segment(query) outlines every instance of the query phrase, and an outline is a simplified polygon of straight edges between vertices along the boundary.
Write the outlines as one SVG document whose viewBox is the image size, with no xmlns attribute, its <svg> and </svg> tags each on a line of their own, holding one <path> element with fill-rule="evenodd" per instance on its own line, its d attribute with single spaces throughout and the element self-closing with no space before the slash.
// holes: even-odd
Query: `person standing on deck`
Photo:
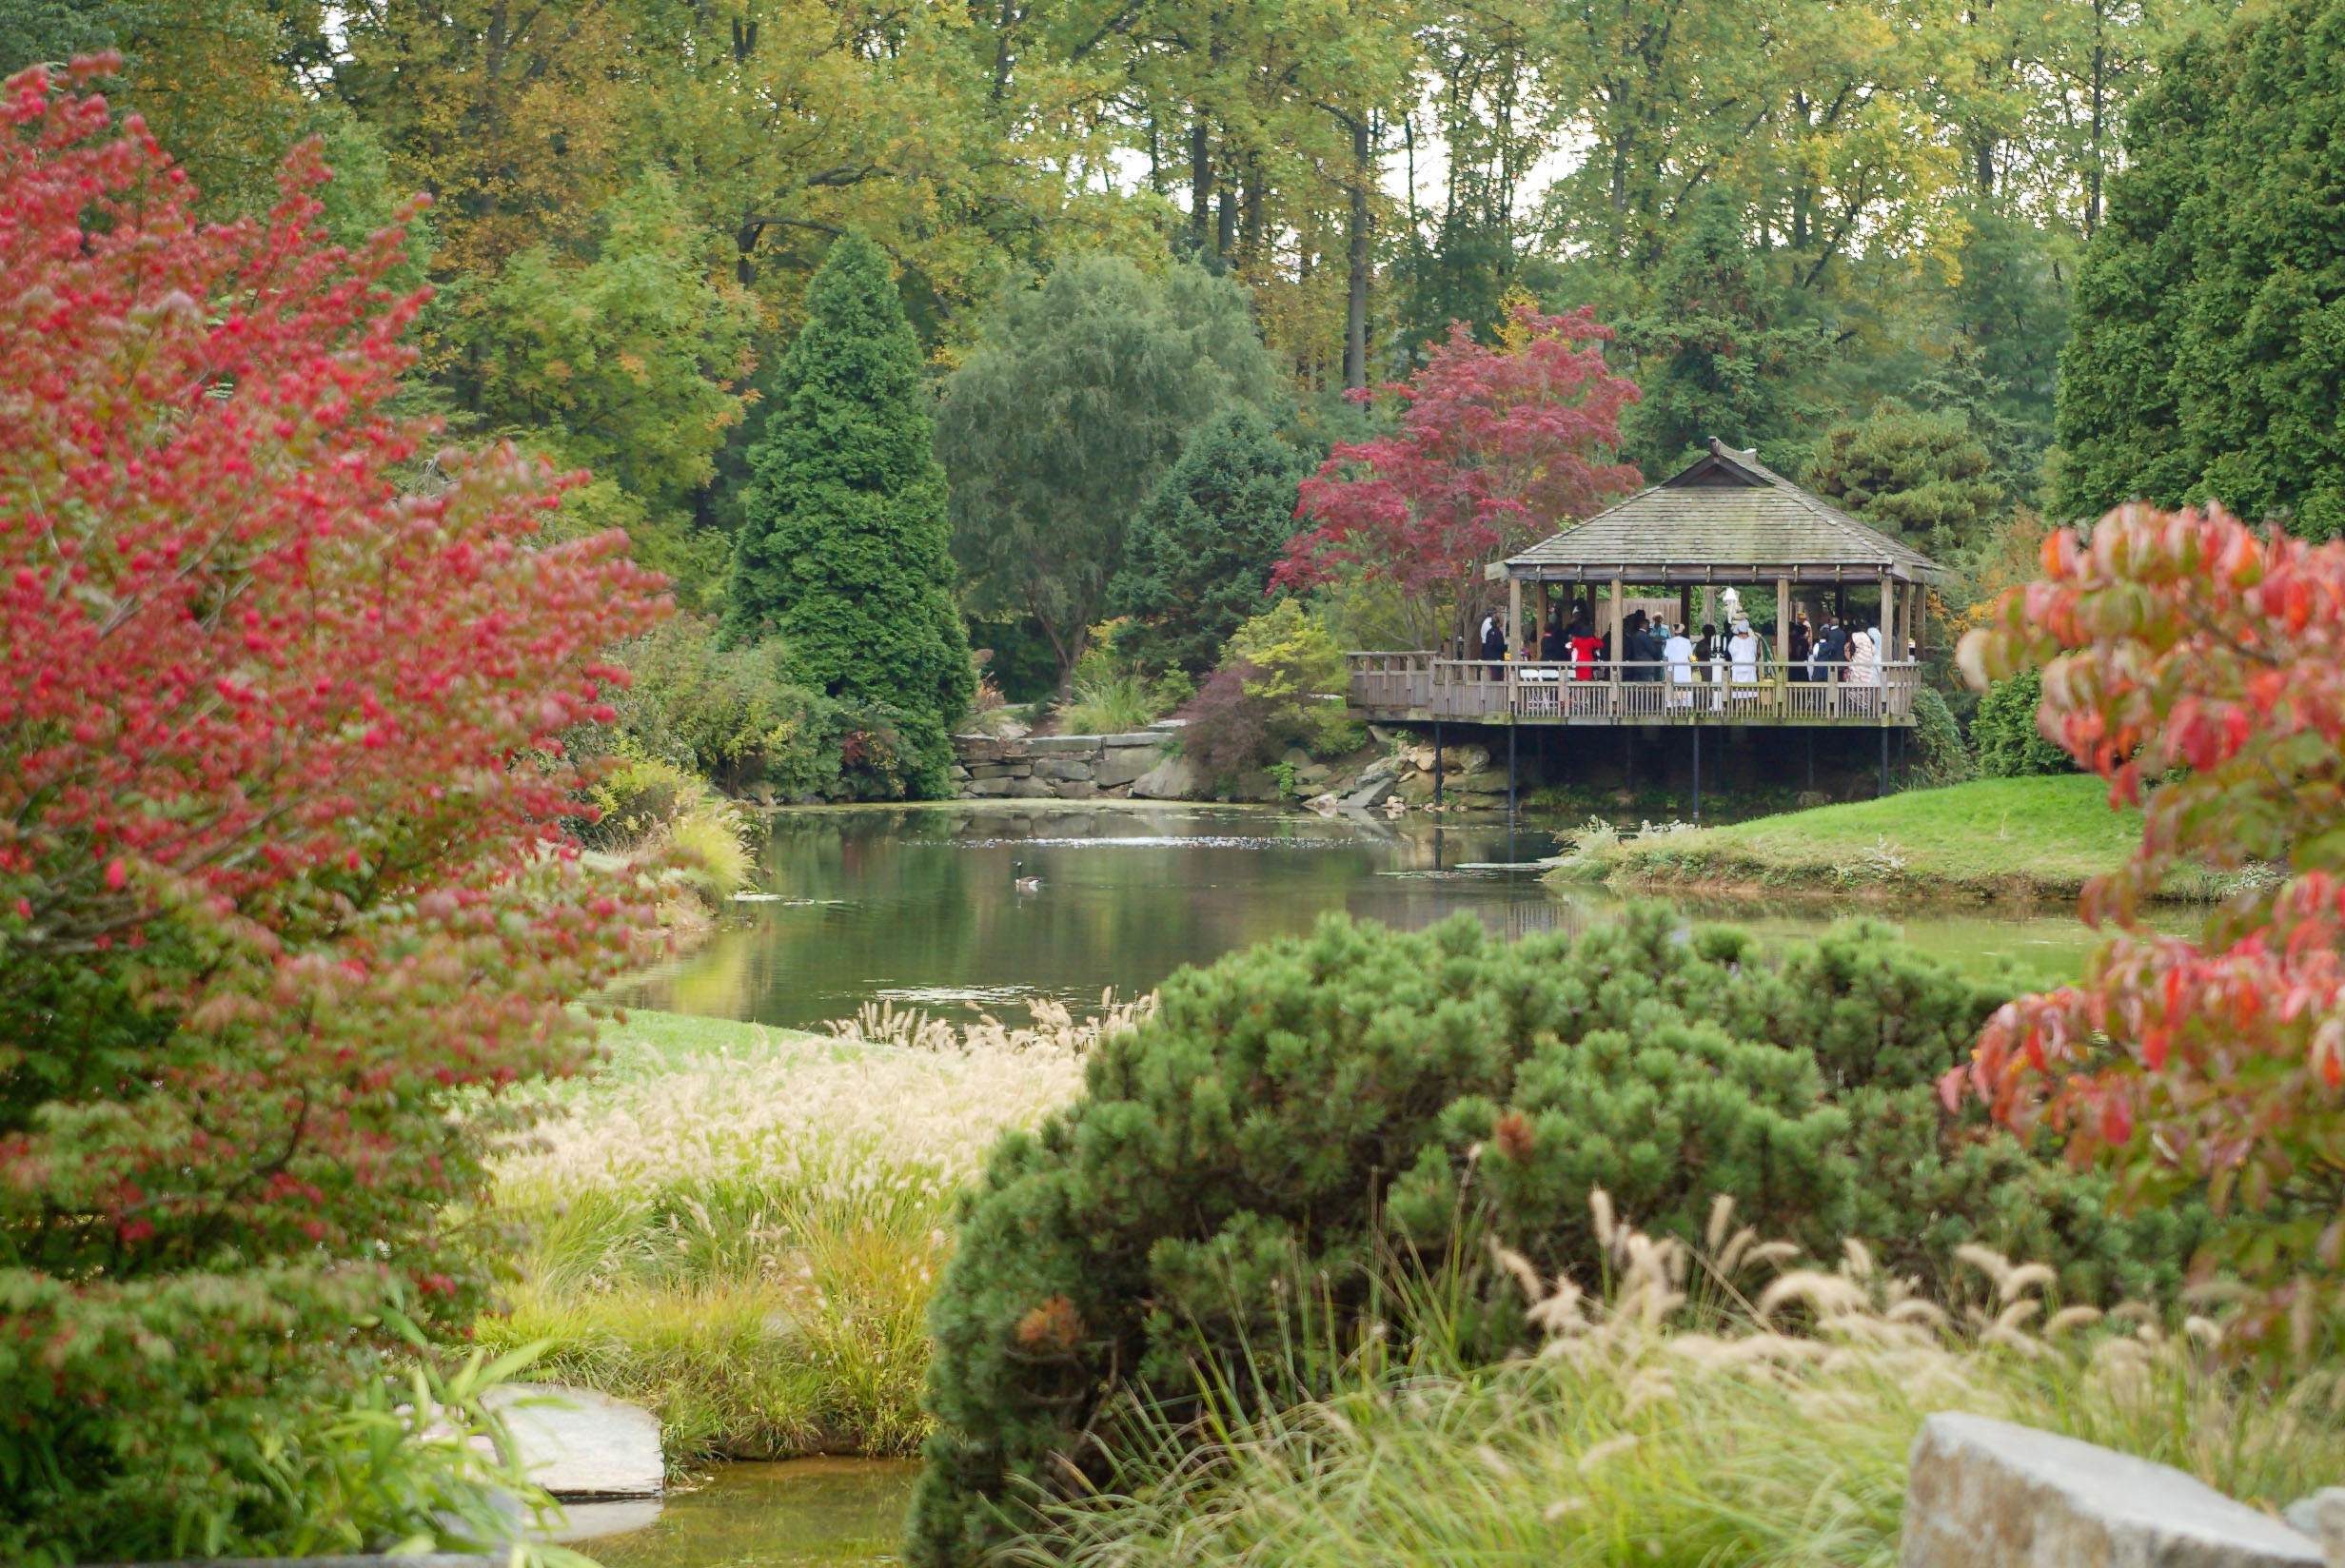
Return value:
<svg viewBox="0 0 2345 1568">
<path fill-rule="evenodd" d="M 1481 657 L 1493 662 L 1488 674 L 1494 679 L 1504 677 L 1503 662 L 1507 657 L 1508 641 L 1504 624 L 1493 610 L 1485 616 L 1480 631 Z"/>
<path fill-rule="evenodd" d="M 1694 644 L 1685 635 L 1682 627 L 1669 634 L 1664 644 L 1662 653 L 1670 685 L 1667 704 L 1672 708 L 1691 708 L 1694 699 L 1693 681 Z"/>
<path fill-rule="evenodd" d="M 1783 653 L 1793 681 L 1804 682 L 1809 678 L 1808 667 L 1813 646 L 1813 633 L 1803 605 L 1796 606 L 1787 633 L 1787 647 Z"/>
<path fill-rule="evenodd" d="M 1747 621 L 1737 623 L 1734 637 L 1728 641 L 1727 657 L 1730 667 L 1730 679 L 1737 686 L 1756 684 L 1760 677 L 1762 643 Z"/>
</svg>

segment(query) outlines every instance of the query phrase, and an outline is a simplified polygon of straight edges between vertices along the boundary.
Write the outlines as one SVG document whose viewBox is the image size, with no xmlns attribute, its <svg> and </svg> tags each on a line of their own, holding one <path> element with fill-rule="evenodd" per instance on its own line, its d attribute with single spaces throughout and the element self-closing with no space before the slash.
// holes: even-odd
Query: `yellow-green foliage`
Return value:
<svg viewBox="0 0 2345 1568">
<path fill-rule="evenodd" d="M 1333 753 L 1357 743 L 1356 727 L 1345 720 L 1343 699 L 1349 686 L 1344 656 L 1324 625 L 1309 614 L 1297 599 L 1286 599 L 1246 622 L 1232 636 L 1224 656 L 1224 666 L 1244 662 L 1258 671 L 1242 682 L 1246 695 L 1268 704 L 1271 727 L 1304 735 L 1308 750 Z"/>
<path fill-rule="evenodd" d="M 2210 1354 L 2211 1325 L 2129 1310 L 2107 1318 L 2078 1308 L 2043 1317 L 2042 1272 L 1976 1250 L 1954 1310 L 1914 1297 L 1853 1244 L 1837 1270 L 1776 1274 L 1782 1256 L 1723 1215 L 1699 1251 L 1612 1225 L 1599 1192 L 1595 1220 L 1608 1230 L 1609 1299 L 1534 1273 L 1522 1257 L 1492 1247 L 1492 1264 L 1513 1274 L 1546 1337 L 1544 1354 L 1492 1367 L 1463 1366 L 1441 1352 L 1441 1336 L 1361 1350 L 1332 1394 L 1278 1402 L 1251 1418 L 1210 1397 L 1208 1423 L 1220 1440 L 1201 1455 L 1157 1410 L 1133 1413 L 1143 1451 L 1109 1496 L 1059 1506 L 1055 1533 L 1027 1536 L 1004 1555 L 1032 1568 L 1167 1568 L 1275 1561 L 1282 1568 L 1415 1568 L 1424 1563 L 1530 1562 L 1606 1568 L 1626 1562 L 1688 1568 L 1728 1564 L 1887 1568 L 1896 1561 L 1907 1452 L 1922 1418 L 1936 1410 L 1972 1411 L 2054 1430 L 2178 1466 L 2236 1496 L 2276 1506 L 2345 1476 L 2337 1379 L 2322 1373 L 2278 1394 L 2239 1383 Z M 1252 1371 L 1273 1388 L 1285 1370 L 1266 1354 Z"/>
<path fill-rule="evenodd" d="M 664 841 L 681 860 L 680 873 L 711 902 L 720 902 L 749 883 L 757 866 L 749 845 L 747 825 L 738 806 L 711 797 L 695 803 L 669 820 L 663 831 Z"/>
</svg>

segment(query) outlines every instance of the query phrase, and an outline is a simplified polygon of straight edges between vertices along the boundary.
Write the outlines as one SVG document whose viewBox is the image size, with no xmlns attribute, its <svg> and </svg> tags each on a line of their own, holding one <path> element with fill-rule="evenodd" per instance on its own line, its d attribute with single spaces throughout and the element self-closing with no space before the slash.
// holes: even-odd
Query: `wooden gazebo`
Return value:
<svg viewBox="0 0 2345 1568">
<path fill-rule="evenodd" d="M 1351 654 L 1350 704 L 1367 717 L 1397 721 L 1448 719 L 1497 724 L 1910 726 L 1919 668 L 1909 656 L 1925 586 L 1944 580 L 1945 570 L 1924 555 L 1807 493 L 1744 452 L 1712 439 L 1708 455 L 1675 475 L 1485 571 L 1489 579 L 1508 581 L 1510 657 L 1505 662 L 1442 657 L 1428 651 Z M 1771 650 L 1786 647 L 1791 604 L 1800 591 L 1836 598 L 1845 618 L 1850 589 L 1877 592 L 1880 659 L 1867 670 L 1835 667 L 1812 681 L 1776 657 L 1720 678 L 1705 668 L 1688 686 L 1662 668 L 1612 658 L 1593 669 L 1532 657 L 1560 584 L 1594 611 L 1615 652 L 1626 647 L 1623 626 L 1631 589 L 1675 593 L 1681 625 L 1699 621 L 1694 599 L 1726 587 L 1771 587 L 1776 604 Z M 1527 584 L 1538 617 L 1526 637 L 1524 610 Z"/>
</svg>

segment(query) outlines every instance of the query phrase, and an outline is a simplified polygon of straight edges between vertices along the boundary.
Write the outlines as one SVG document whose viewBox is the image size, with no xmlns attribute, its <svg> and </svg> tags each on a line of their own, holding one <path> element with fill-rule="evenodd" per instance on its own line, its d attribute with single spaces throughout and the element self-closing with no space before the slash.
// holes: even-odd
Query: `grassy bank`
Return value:
<svg viewBox="0 0 2345 1568">
<path fill-rule="evenodd" d="M 503 1314 L 483 1321 L 479 1337 L 494 1349 L 543 1340 L 552 1347 L 531 1375 L 598 1388 L 658 1413 L 673 1462 L 832 1452 L 908 1454 L 925 1433 L 916 1401 L 928 1355 L 922 1321 L 932 1282 L 948 1250 L 951 1204 L 1001 1129 L 1035 1123 L 1079 1088 L 1081 1050 L 1096 1031 L 1047 1010 L 1033 1029 L 980 1026 L 959 1031 L 901 1017 L 871 1016 L 838 1039 L 643 1011 L 612 1029 L 609 1067 L 563 1092 L 563 1112 L 533 1148 L 500 1167 L 497 1203 L 534 1235 Z"/>
<path fill-rule="evenodd" d="M 1986 780 L 1775 815 L 1707 830 L 1673 825 L 1626 834 L 1593 824 L 1552 875 L 1563 881 L 1600 882 L 1625 889 L 1859 892 L 1984 899 L 2073 897 L 2091 877 L 2115 869 L 2139 842 L 2141 813 L 2109 808 L 2106 783 L 2093 776 L 2067 775 Z M 2219 897 L 2233 880 L 2188 868 L 2170 877 L 2163 894 L 2177 900 Z"/>
</svg>

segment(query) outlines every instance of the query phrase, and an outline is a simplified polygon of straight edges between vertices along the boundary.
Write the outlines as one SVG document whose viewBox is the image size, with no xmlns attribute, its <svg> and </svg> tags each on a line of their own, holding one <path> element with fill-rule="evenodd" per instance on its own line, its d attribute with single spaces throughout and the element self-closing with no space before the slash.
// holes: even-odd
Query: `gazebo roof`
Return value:
<svg viewBox="0 0 2345 1568">
<path fill-rule="evenodd" d="M 1624 580 L 1640 583 L 1761 582 L 1780 578 L 1810 583 L 1886 578 L 1932 584 L 1945 579 L 1945 570 L 1921 553 L 1851 517 L 1769 470 L 1751 452 L 1738 451 L 1713 437 L 1708 455 L 1671 477 L 1511 558 L 1489 574 L 1534 581 Z"/>
</svg>

